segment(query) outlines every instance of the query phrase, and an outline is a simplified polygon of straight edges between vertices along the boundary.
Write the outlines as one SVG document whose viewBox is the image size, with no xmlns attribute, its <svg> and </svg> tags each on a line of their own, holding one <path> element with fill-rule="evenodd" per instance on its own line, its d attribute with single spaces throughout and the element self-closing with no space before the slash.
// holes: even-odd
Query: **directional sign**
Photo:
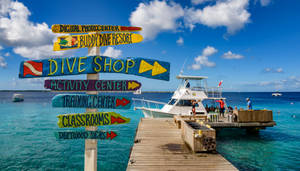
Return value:
<svg viewBox="0 0 300 171">
<path fill-rule="evenodd" d="M 141 58 L 133 58 L 117 59 L 104 56 L 86 56 L 84 57 L 58 58 L 56 58 L 41 60 L 23 61 L 20 66 L 20 70 L 19 77 L 22 78 L 45 77 L 60 76 L 66 75 L 89 74 L 102 72 L 103 73 L 122 73 L 127 74 L 136 75 L 149 78 L 169 81 L 170 63 L 156 60 Z"/>
<path fill-rule="evenodd" d="M 101 34 L 97 33 L 95 34 L 75 35 L 60 36 L 56 42 L 54 44 L 53 50 L 56 51 L 73 49 L 91 47 L 109 46 L 114 45 L 116 45 L 129 44 L 142 42 L 143 38 L 141 35 L 132 33 L 105 33 Z"/>
<path fill-rule="evenodd" d="M 56 25 L 52 25 L 52 32 L 57 33 L 79 33 L 98 32 L 103 32 L 107 31 L 120 32 L 136 31 L 140 31 L 143 29 L 140 27 L 133 27 L 121 26 L 103 25 L 74 25 L 58 24 L 54 24 Z"/>
<path fill-rule="evenodd" d="M 111 140 L 117 136 L 117 134 L 113 131 L 67 131 L 63 132 L 55 132 L 55 135 L 57 139 L 62 139 L 66 140 L 73 139 L 100 139 L 102 140 L 109 139 Z"/>
<path fill-rule="evenodd" d="M 96 112 L 94 113 L 89 113 L 69 114 L 65 114 L 57 116 L 59 118 L 58 125 L 61 128 L 74 127 L 74 128 L 78 127 L 97 126 L 113 125 L 120 124 L 125 124 L 130 122 L 130 118 L 128 118 L 121 116 L 121 115 L 114 112 Z"/>
<path fill-rule="evenodd" d="M 59 94 L 61 95 L 56 95 L 52 100 L 52 106 L 55 107 L 77 108 L 101 108 L 122 109 L 129 109 L 131 105 L 131 99 L 127 97 L 119 96 L 107 96 L 101 95 L 103 96 L 97 95 L 87 95 L 81 94 L 83 95 L 77 94 Z"/>
<path fill-rule="evenodd" d="M 45 80 L 44 88 L 59 91 L 110 91 L 108 92 L 115 91 L 135 91 L 141 87 L 141 83 L 137 81 L 133 80 Z"/>
</svg>

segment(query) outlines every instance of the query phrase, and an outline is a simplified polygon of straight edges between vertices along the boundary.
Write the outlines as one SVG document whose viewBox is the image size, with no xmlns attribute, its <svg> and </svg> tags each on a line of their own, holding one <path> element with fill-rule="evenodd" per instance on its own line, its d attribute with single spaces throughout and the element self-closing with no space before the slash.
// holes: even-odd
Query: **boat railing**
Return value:
<svg viewBox="0 0 300 171">
<path fill-rule="evenodd" d="M 158 109 L 162 108 L 162 105 L 168 104 L 166 103 L 157 101 L 142 99 L 136 98 L 132 98 L 132 99 L 134 103 L 134 107 L 136 107 L 138 102 L 140 102 L 142 106 L 143 107 L 152 108 L 156 107 L 154 108 Z"/>
<path fill-rule="evenodd" d="M 208 98 L 222 98 L 222 88 L 220 87 L 194 87 L 190 90 L 199 91 L 204 91 Z"/>
</svg>

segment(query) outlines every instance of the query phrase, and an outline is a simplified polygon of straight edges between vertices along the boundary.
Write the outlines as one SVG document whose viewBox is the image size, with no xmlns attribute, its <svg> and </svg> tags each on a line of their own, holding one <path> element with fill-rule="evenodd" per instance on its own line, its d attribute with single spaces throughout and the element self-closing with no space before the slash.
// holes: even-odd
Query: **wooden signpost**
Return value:
<svg viewBox="0 0 300 171">
<path fill-rule="evenodd" d="M 64 132 L 55 132 L 55 135 L 57 139 L 69 140 L 72 139 L 100 139 L 102 140 L 109 139 L 111 140 L 117 136 L 117 134 L 113 131 L 66 131 Z"/>
<path fill-rule="evenodd" d="M 162 80 L 169 81 L 170 63 L 156 60 L 141 58 L 133 58 L 117 59 L 104 56 L 85 56 L 83 57 L 57 58 L 54 58 L 42 60 L 23 61 L 20 66 L 20 70 L 19 77 L 22 78 L 48 77 L 56 76 L 73 75 L 83 74 L 106 73 L 119 73 L 135 75 L 149 78 Z"/>
<path fill-rule="evenodd" d="M 105 25 L 74 25 L 58 24 L 54 24 L 56 25 L 52 25 L 52 32 L 55 33 L 79 33 L 98 32 L 108 32 L 106 31 L 113 32 L 125 32 L 136 31 L 140 31 L 143 29 L 140 27 L 136 27 L 128 26 L 130 27 L 125 26 L 121 26 Z"/>
<path fill-rule="evenodd" d="M 133 58 L 117 59 L 104 56 L 100 56 L 100 46 L 104 46 L 128 44 L 137 43 L 143 40 L 142 36 L 131 32 L 136 31 L 140 31 L 141 27 L 112 26 L 110 25 L 71 25 L 57 24 L 52 26 L 53 33 L 90 33 L 88 34 L 59 36 L 53 47 L 54 51 L 74 49 L 88 47 L 88 56 L 64 58 L 54 58 L 42 60 L 37 60 L 23 61 L 20 66 L 19 78 L 26 78 L 47 77 L 71 75 L 87 74 L 87 80 L 46 80 L 44 87 L 56 91 L 86 91 L 86 95 L 75 94 L 59 95 L 55 96 L 52 102 L 54 107 L 86 107 L 86 113 L 70 114 L 65 114 L 57 116 L 59 118 L 58 125 L 61 128 L 70 128 L 85 127 L 85 131 L 63 132 L 59 132 L 55 133 L 58 139 L 85 139 L 85 171 L 97 171 L 97 140 L 112 139 L 118 135 L 112 131 L 97 131 L 97 126 L 124 124 L 129 123 L 131 119 L 122 116 L 114 112 L 97 112 L 99 108 L 129 109 L 131 105 L 131 99 L 120 96 L 99 96 L 97 91 L 106 91 L 110 92 L 117 91 L 134 91 L 141 88 L 141 83 L 133 80 L 99 80 L 99 73 L 119 73 L 135 75 L 155 79 L 169 81 L 170 67 L 170 63 L 161 61 L 143 58 Z M 117 32 L 115 33 L 99 33 L 101 32 Z"/>
<path fill-rule="evenodd" d="M 103 96 L 97 95 L 90 95 L 70 94 L 59 94 L 61 95 L 56 95 L 52 100 L 52 106 L 54 107 L 75 108 L 100 108 L 121 109 L 129 109 L 131 105 L 131 99 L 127 97 L 119 96 L 107 96 L 101 95 Z"/>
<path fill-rule="evenodd" d="M 137 81 L 133 80 L 45 80 L 44 87 L 47 89 L 49 89 L 57 91 L 98 91 L 107 92 L 116 91 L 118 92 L 135 91 L 141 88 L 141 83 Z"/>
<path fill-rule="evenodd" d="M 62 36 L 58 37 L 58 39 L 54 44 L 53 50 L 56 51 L 74 49 L 90 47 L 97 47 L 104 46 L 119 45 L 137 43 L 141 42 L 144 38 L 142 36 L 138 34 L 125 32 L 126 33 L 102 33 L 78 35 L 72 35 Z"/>
<path fill-rule="evenodd" d="M 114 112 L 96 112 L 92 113 L 86 113 L 68 114 L 58 115 L 57 117 L 59 118 L 58 125 L 61 128 L 73 128 L 82 127 L 101 126 L 110 125 L 121 124 L 125 124 L 130 122 L 130 118 L 128 118 L 121 116 L 121 115 Z"/>
</svg>

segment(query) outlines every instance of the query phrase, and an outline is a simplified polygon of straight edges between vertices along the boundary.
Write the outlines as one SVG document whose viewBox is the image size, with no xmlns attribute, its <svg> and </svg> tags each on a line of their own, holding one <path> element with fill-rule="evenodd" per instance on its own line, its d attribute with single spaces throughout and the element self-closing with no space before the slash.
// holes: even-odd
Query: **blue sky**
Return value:
<svg viewBox="0 0 300 171">
<path fill-rule="evenodd" d="M 208 82 L 209 86 L 217 86 L 220 80 L 223 80 L 223 91 L 300 91 L 300 57 L 300 49 L 300 1 L 296 0 L 283 1 L 277 0 L 206 0 L 164 1 L 152 0 L 148 1 L 128 0 L 112 0 L 108 1 L 92 0 L 81 1 L 77 0 L 51 0 L 35 1 L 21 0 L 17 2 L 10 0 L 0 0 L 0 90 L 13 89 L 43 89 L 43 79 L 28 79 L 22 80 L 18 78 L 19 67 L 20 61 L 34 59 L 46 59 L 54 56 L 65 57 L 87 55 L 87 49 L 58 52 L 52 52 L 53 42 L 59 34 L 51 33 L 51 24 L 92 24 L 134 26 L 139 26 L 143 28 L 141 33 L 144 37 L 144 42 L 136 44 L 113 46 L 109 48 L 101 47 L 101 54 L 117 57 L 139 57 L 155 59 L 171 62 L 171 78 L 169 82 L 149 79 L 130 75 L 118 74 L 100 74 L 100 79 L 134 79 L 143 83 L 142 90 L 175 90 L 179 82 L 175 77 L 184 68 L 183 74 L 209 76 Z M 63 79 L 84 79 L 86 75 L 59 77 Z"/>
</svg>

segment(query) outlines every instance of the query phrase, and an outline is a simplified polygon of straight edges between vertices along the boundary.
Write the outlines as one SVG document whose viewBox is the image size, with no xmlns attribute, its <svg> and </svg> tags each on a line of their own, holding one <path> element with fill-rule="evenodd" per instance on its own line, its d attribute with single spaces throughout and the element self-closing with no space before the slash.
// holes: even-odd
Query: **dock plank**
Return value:
<svg viewBox="0 0 300 171">
<path fill-rule="evenodd" d="M 130 156 L 127 169 L 129 171 L 145 170 L 148 171 L 157 170 L 164 171 L 162 170 L 174 171 L 189 170 L 193 171 L 200 170 L 237 170 L 234 166 L 223 157 L 219 154 L 201 153 L 193 153 L 185 144 L 181 138 L 181 130 L 177 128 L 172 119 L 153 119 L 142 118 L 139 124 L 136 135 L 135 140 L 138 142 L 134 144 Z"/>
</svg>

